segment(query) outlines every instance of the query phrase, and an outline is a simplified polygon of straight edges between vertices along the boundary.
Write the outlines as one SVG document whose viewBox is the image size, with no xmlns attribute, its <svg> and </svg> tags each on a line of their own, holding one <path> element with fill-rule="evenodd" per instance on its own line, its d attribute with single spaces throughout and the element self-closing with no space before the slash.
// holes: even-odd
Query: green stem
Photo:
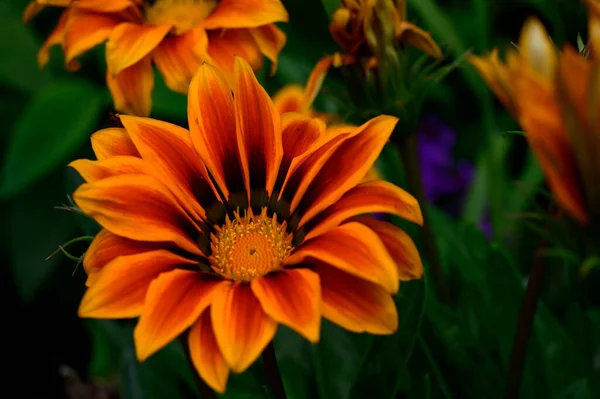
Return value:
<svg viewBox="0 0 600 399">
<path fill-rule="evenodd" d="M 399 144 L 399 148 L 406 177 L 407 184 L 410 194 L 414 195 L 421 207 L 423 218 L 423 226 L 422 230 L 424 247 L 426 253 L 429 260 L 430 268 L 436 294 L 441 301 L 447 306 L 451 306 L 451 298 L 449 289 L 444 274 L 435 238 L 430 222 L 427 211 L 425 194 L 421 178 L 418 150 L 417 133 L 415 132 L 411 134 L 402 136 Z M 400 136 L 400 131 L 396 133 Z"/>
<path fill-rule="evenodd" d="M 546 267 L 543 254 L 543 250 L 547 247 L 548 243 L 543 237 L 539 242 L 535 257 L 533 262 L 522 302 L 509 365 L 505 397 L 509 399 L 517 398 L 519 392 L 528 345 L 532 331 L 533 323 L 542 289 L 543 282 L 546 274 Z"/>
<path fill-rule="evenodd" d="M 265 368 L 267 380 L 269 386 L 275 395 L 277 399 L 287 399 L 282 379 L 279 371 L 274 348 L 272 340 L 267 346 L 263 352 L 262 356 Z"/>
<path fill-rule="evenodd" d="M 439 388 L 444 398 L 451 399 L 452 395 L 444 379 L 443 374 L 440 370 L 435 361 L 435 358 L 429 347 L 422 337 L 417 338 L 420 346 L 431 368 L 433 375 L 437 379 Z"/>
</svg>

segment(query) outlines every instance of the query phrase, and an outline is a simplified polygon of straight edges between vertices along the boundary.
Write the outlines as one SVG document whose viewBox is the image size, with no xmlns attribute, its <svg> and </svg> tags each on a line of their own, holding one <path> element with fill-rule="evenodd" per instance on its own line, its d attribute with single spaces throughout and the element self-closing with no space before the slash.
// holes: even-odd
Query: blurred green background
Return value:
<svg viewBox="0 0 600 399">
<path fill-rule="evenodd" d="M 424 112 L 435 114 L 458 134 L 453 157 L 471 162 L 475 168 L 474 182 L 461 201 L 460 213 L 451 217 L 435 204 L 428 205 L 454 301 L 450 309 L 437 302 L 428 279 L 403 284 L 397 300 L 401 328 L 395 336 L 379 337 L 351 334 L 325 322 L 320 345 L 312 346 L 281 326 L 275 344 L 288 398 L 502 398 L 517 317 L 527 275 L 541 236 L 551 243 L 547 259 L 550 270 L 530 342 L 521 391 L 522 398 L 600 398 L 600 314 L 595 271 L 581 278 L 577 271 L 585 261 L 559 227 L 552 233 L 538 216 L 548 201 L 540 170 L 522 135 L 507 133 L 519 129 L 471 67 L 462 65 L 431 93 Z M 60 48 L 54 48 L 46 70 L 38 70 L 35 54 L 57 20 L 60 10 L 48 9 L 24 27 L 21 16 L 28 0 L 0 1 L 0 155 L 0 242 L 1 278 L 5 319 L 3 330 L 6 362 L 2 388 L 14 398 L 151 398 L 196 397 L 195 387 L 177 341 L 139 366 L 132 349 L 132 322 L 80 320 L 77 316 L 78 303 L 84 291 L 85 272 L 61 253 L 46 259 L 62 244 L 78 236 L 95 234 L 96 226 L 82 215 L 58 208 L 71 205 L 68 197 L 81 182 L 78 174 L 65 166 L 74 158 L 92 158 L 89 135 L 109 125 L 112 104 L 104 83 L 104 52 L 101 46 L 82 57 L 82 69 L 76 73 L 65 72 Z M 524 20 L 533 15 L 542 20 L 556 44 L 586 36 L 585 6 L 574 0 L 408 0 L 408 19 L 431 32 L 451 61 L 469 50 L 480 55 L 498 45 L 502 50 L 516 41 Z M 304 84 L 316 60 L 338 49 L 328 33 L 328 13 L 335 1 L 284 0 L 291 22 L 282 26 L 288 36 L 275 77 L 268 77 L 264 67 L 259 77 L 271 94 L 287 83 Z M 157 73 L 152 117 L 186 125 L 186 99 L 169 91 Z M 226 398 L 269 398 L 260 360 L 241 376 L 231 376 Z M 402 181 L 400 165 L 393 152 L 386 151 L 378 162 L 387 180 Z M 342 87 L 333 73 L 315 107 L 329 110 L 339 108 L 332 95 Z M 489 241 L 477 226 L 489 214 L 495 237 Z M 68 247 L 77 257 L 87 249 L 85 242 Z"/>
</svg>

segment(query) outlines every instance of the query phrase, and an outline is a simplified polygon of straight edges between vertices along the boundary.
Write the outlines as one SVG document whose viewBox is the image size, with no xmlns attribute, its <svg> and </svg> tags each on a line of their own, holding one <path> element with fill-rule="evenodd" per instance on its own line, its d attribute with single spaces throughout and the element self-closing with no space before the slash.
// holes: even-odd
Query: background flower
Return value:
<svg viewBox="0 0 600 399">
<path fill-rule="evenodd" d="M 288 14 L 279 0 L 157 0 L 149 1 L 127 0 L 86 0 L 49 2 L 36 0 L 25 9 L 24 20 L 29 20 L 47 5 L 66 7 L 60 17 L 58 24 L 38 53 L 38 63 L 42 67 L 48 62 L 50 46 L 62 45 L 67 68 L 77 69 L 79 56 L 95 46 L 106 41 L 107 83 L 113 97 L 115 110 L 126 113 L 145 116 L 151 113 L 151 95 L 154 84 L 153 63 L 158 68 L 170 89 L 185 94 L 193 74 L 203 62 L 210 62 L 220 68 L 231 79 L 233 71 L 233 58 L 236 54 L 245 58 L 256 71 L 261 68 L 264 55 L 272 61 L 272 72 L 276 70 L 278 55 L 285 43 L 285 35 L 273 22 L 288 21 Z"/>
</svg>

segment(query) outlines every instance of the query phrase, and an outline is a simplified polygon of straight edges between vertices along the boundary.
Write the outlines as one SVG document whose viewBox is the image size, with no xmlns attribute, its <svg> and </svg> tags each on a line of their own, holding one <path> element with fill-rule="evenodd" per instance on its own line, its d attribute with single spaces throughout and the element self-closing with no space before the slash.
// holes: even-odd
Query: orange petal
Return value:
<svg viewBox="0 0 600 399">
<path fill-rule="evenodd" d="M 422 278 L 424 272 L 422 262 L 418 251 L 411 237 L 398 227 L 388 222 L 378 220 L 370 216 L 363 216 L 352 219 L 370 227 L 380 238 L 389 253 L 394 260 L 396 265 L 400 281 L 405 281 Z"/>
<path fill-rule="evenodd" d="M 26 7 L 23 13 L 23 23 L 25 24 L 27 23 L 46 7 L 46 5 L 41 4 L 36 0 L 34 0 L 29 3 Z"/>
<path fill-rule="evenodd" d="M 166 85 L 172 90 L 183 94 L 187 94 L 189 85 L 192 79 L 202 62 L 201 54 L 207 54 L 208 38 L 204 29 L 193 29 L 181 35 L 175 35 L 167 36 L 159 45 L 153 53 L 154 61 L 164 77 Z"/>
<path fill-rule="evenodd" d="M 37 55 L 37 62 L 40 69 L 44 68 L 47 63 L 48 63 L 50 55 L 50 48 L 55 45 L 63 43 L 68 19 L 69 19 L 70 10 L 68 9 L 63 11 L 54 30 L 50 34 L 40 48 Z"/>
<path fill-rule="evenodd" d="M 555 199 L 560 206 L 572 217 L 582 223 L 587 223 L 588 218 L 578 180 L 579 176 L 575 166 L 572 149 L 565 132 L 565 128 L 557 102 L 556 93 L 547 80 L 539 75 L 529 70 L 525 69 L 515 77 L 515 91 L 519 94 L 516 98 L 520 125 L 527 134 L 527 138 L 535 155 L 538 160 Z"/>
<path fill-rule="evenodd" d="M 304 195 L 315 178 L 327 161 L 335 151 L 351 133 L 355 131 L 355 128 L 347 128 L 334 131 L 329 129 L 313 144 L 312 148 L 308 150 L 303 154 L 297 156 L 292 160 L 281 190 L 280 198 L 284 198 L 290 202 L 290 211 L 294 212 Z"/>
<path fill-rule="evenodd" d="M 144 160 L 148 162 L 155 170 L 159 178 L 170 190 L 185 209 L 202 218 L 206 217 L 206 208 L 214 203 L 216 199 L 216 194 L 213 189 L 207 172 L 193 147 L 190 136 L 188 131 L 176 125 L 148 118 L 128 116 L 121 116 L 121 120 Z"/>
<path fill-rule="evenodd" d="M 279 54 L 285 45 L 286 41 L 286 35 L 278 28 L 273 23 L 255 28 L 249 30 L 260 50 L 272 63 L 271 70 L 271 75 L 275 74 L 277 68 L 278 58 Z"/>
<path fill-rule="evenodd" d="M 297 264 L 309 262 L 311 258 L 319 260 L 356 276 L 380 285 L 390 292 L 394 293 L 398 291 L 398 273 L 394 262 L 378 235 L 373 231 L 364 225 L 356 222 L 350 222 L 335 228 L 311 240 L 304 242 L 285 260 L 286 264 Z"/>
<path fill-rule="evenodd" d="M 103 228 L 96 236 L 85 253 L 83 264 L 84 269 L 88 275 L 88 280 L 85 285 L 90 286 L 95 278 L 102 269 L 114 259 L 119 256 L 126 256 L 149 251 L 158 248 L 155 243 L 140 241 L 136 241 L 121 237 L 112 233 Z"/>
<path fill-rule="evenodd" d="M 150 57 L 147 57 L 134 64 L 124 69 L 114 77 L 107 70 L 107 83 L 113 99 L 116 110 L 123 113 L 142 116 L 146 116 L 150 114 L 152 103 L 152 99 L 151 95 L 154 85 L 154 75 Z"/>
<path fill-rule="evenodd" d="M 422 226 L 423 218 L 419 204 L 414 197 L 402 189 L 386 181 L 376 180 L 359 184 L 344 194 L 340 199 L 317 216 L 310 224 L 313 228 L 308 231 L 305 240 L 315 237 L 338 225 L 350 217 L 368 213 L 388 213 L 396 215 Z"/>
<path fill-rule="evenodd" d="M 94 152 L 98 160 L 101 160 L 115 156 L 131 156 L 140 157 L 139 153 L 130 138 L 128 134 L 124 128 L 107 128 L 95 132 L 91 137 L 91 144 Z"/>
<path fill-rule="evenodd" d="M 251 282 L 251 287 L 265 312 L 276 321 L 289 327 L 303 336 L 312 343 L 318 342 L 320 334 L 320 315 L 321 291 L 319 277 L 313 271 L 306 269 L 285 269 L 279 272 L 272 273 L 255 279 Z"/>
<path fill-rule="evenodd" d="M 246 183 L 246 188 L 250 194 L 250 187 L 258 189 L 266 188 L 267 194 L 271 193 L 276 180 L 283 153 L 280 117 L 267 93 L 258 82 L 250 66 L 240 57 L 235 58 L 235 75 L 234 90 L 235 96 L 234 107 L 235 111 L 238 142 L 243 167 L 250 172 L 250 181 Z"/>
<path fill-rule="evenodd" d="M 276 93 L 275 94 L 272 99 L 275 107 L 281 115 L 288 112 L 303 112 L 305 98 L 304 93 L 304 89 L 302 86 L 294 84 L 290 84 L 285 86 Z"/>
<path fill-rule="evenodd" d="M 367 173 L 363 178 L 361 182 L 363 183 L 376 180 L 383 180 L 382 176 L 378 168 L 374 165 Z"/>
<path fill-rule="evenodd" d="M 242 28 L 257 27 L 275 22 L 288 21 L 288 15 L 280 0 L 222 0 L 217 3 L 217 6 L 207 18 L 203 22 L 203 26 L 207 29 L 232 28 Z"/>
<path fill-rule="evenodd" d="M 580 187 L 589 212 L 593 213 L 600 204 L 600 187 L 597 183 L 600 179 L 600 160 L 597 156 L 600 152 L 600 136 L 597 129 L 598 113 L 598 72 L 600 71 L 594 63 L 590 62 L 583 57 L 570 45 L 565 45 L 559 61 L 558 88 L 559 98 L 565 129 L 565 135 L 568 137 L 579 178 Z"/>
<path fill-rule="evenodd" d="M 413 24 L 405 21 L 403 21 L 397 26 L 396 39 L 400 41 L 403 44 L 411 46 L 420 50 L 428 54 L 434 58 L 439 59 L 443 58 L 441 49 L 433 39 L 430 34 Z"/>
<path fill-rule="evenodd" d="M 534 72 L 548 81 L 551 81 L 554 77 L 557 64 L 557 49 L 555 45 L 551 40 L 546 30 L 540 21 L 532 17 L 525 22 L 521 31 L 518 44 L 519 50 L 519 54 L 523 56 L 529 66 Z"/>
<path fill-rule="evenodd" d="M 144 25 L 126 22 L 119 25 L 110 34 L 106 47 L 106 58 L 108 71 L 113 77 L 126 68 L 135 64 L 155 49 L 168 33 L 171 29 L 171 25 Z"/>
<path fill-rule="evenodd" d="M 188 98 L 188 121 L 194 146 L 226 198 L 229 198 L 230 192 L 244 191 L 244 181 L 248 181 L 247 171 L 242 169 L 239 151 L 237 146 L 236 125 L 232 92 L 225 78 L 218 69 L 208 64 L 203 64 L 191 83 Z"/>
<path fill-rule="evenodd" d="M 225 281 L 207 273 L 187 270 L 174 270 L 162 274 L 151 283 L 147 292 L 142 313 L 134 332 L 134 337 L 137 357 L 140 362 L 146 359 L 174 339 L 194 323 L 205 309 L 209 306 L 216 291 Z"/>
<path fill-rule="evenodd" d="M 92 217 L 101 225 L 114 233 L 127 238 L 138 240 L 156 242 L 171 242 L 183 249 L 197 255 L 201 253 L 195 241 L 198 235 L 198 229 L 176 202 L 171 193 L 156 179 L 150 176 L 138 175 L 121 175 L 108 178 L 92 183 L 83 184 L 76 190 L 73 196 L 76 203 L 84 212 Z"/>
<path fill-rule="evenodd" d="M 248 29 L 230 29 L 223 31 L 208 31 L 209 42 L 207 51 L 212 64 L 216 67 L 226 76 L 228 80 L 233 87 L 234 76 L 234 57 L 238 56 L 246 60 L 255 71 L 261 68 L 263 63 L 263 56 L 261 51 Z"/>
<path fill-rule="evenodd" d="M 65 32 L 64 44 L 65 62 L 68 64 L 80 55 L 92 48 L 108 39 L 111 32 L 118 24 L 122 22 L 117 16 L 113 15 L 93 13 L 74 9 L 71 13 Z"/>
<path fill-rule="evenodd" d="M 300 202 L 299 207 L 302 217 L 299 224 L 301 226 L 321 211 L 337 201 L 340 197 L 357 184 L 364 177 L 375 161 L 389 138 L 398 120 L 396 117 L 382 115 L 371 120 L 360 127 L 337 148 L 314 179 Z M 341 169 L 340 165 L 345 165 Z"/>
<path fill-rule="evenodd" d="M 113 176 L 128 174 L 148 174 L 149 170 L 146 163 L 140 158 L 128 156 L 116 156 L 107 159 L 96 161 L 81 159 L 72 162 L 68 165 L 76 170 L 86 182 L 91 183 Z"/>
<path fill-rule="evenodd" d="M 241 282 L 236 282 L 215 295 L 211 309 L 211 318 L 216 340 L 223 356 L 228 365 L 234 372 L 239 373 L 243 372 L 252 364 L 275 335 L 277 323 L 264 312 L 260 304 L 252 292 L 249 284 Z"/>
<path fill-rule="evenodd" d="M 229 374 L 229 368 L 226 363 L 217 344 L 210 317 L 210 311 L 206 310 L 200 317 L 189 332 L 189 348 L 192 361 L 198 373 L 212 389 L 221 394 L 225 392 L 227 381 Z"/>
<path fill-rule="evenodd" d="M 314 119 L 298 113 L 288 113 L 282 116 L 282 134 L 283 156 L 276 185 L 277 190 L 282 186 L 289 169 L 294 159 L 306 153 L 325 133 L 326 127 L 324 122 L 318 119 Z"/>
<path fill-rule="evenodd" d="M 350 331 L 360 333 L 365 332 L 375 334 L 392 334 L 398 329 L 398 319 L 396 307 L 390 294 L 378 285 L 356 277 L 326 265 L 320 264 L 315 269 L 321 279 L 322 301 L 321 308 L 323 317 Z"/>
<path fill-rule="evenodd" d="M 474 56 L 468 56 L 469 63 L 476 69 L 479 74 L 496 96 L 513 116 L 517 114 L 514 104 L 512 82 L 509 76 L 508 68 L 499 60 L 497 49 L 494 49 L 490 54 L 484 57 Z"/>
<path fill-rule="evenodd" d="M 73 2 L 73 7 L 76 8 L 99 12 L 115 12 L 122 11 L 129 7 L 136 7 L 137 0 L 83 0 Z M 74 0 L 68 0 L 69 3 Z"/>
<path fill-rule="evenodd" d="M 126 256 L 118 256 L 103 268 L 94 283 L 89 287 L 84 295 L 79 308 L 79 316 L 91 318 L 127 318 L 139 316 L 143 308 L 147 290 L 151 282 L 162 273 L 172 270 L 180 266 L 193 265 L 197 262 L 182 257 L 165 250 L 157 250 Z"/>
<path fill-rule="evenodd" d="M 311 72 L 308 79 L 305 90 L 305 99 L 303 105 L 304 109 L 309 108 L 318 94 L 329 69 L 331 68 L 333 61 L 333 56 L 325 56 L 319 60 Z"/>
</svg>

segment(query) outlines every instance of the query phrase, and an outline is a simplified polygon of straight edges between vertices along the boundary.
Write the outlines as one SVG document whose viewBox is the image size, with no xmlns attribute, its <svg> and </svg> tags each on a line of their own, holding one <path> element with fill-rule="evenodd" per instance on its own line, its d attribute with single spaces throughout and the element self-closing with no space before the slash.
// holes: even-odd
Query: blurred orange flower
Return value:
<svg viewBox="0 0 600 399">
<path fill-rule="evenodd" d="M 485 57 L 472 56 L 470 61 L 504 105 L 519 122 L 542 168 L 555 199 L 568 215 L 582 223 L 589 223 L 590 213 L 600 215 L 600 156 L 600 120 L 597 112 L 600 96 L 599 64 L 585 57 L 567 43 L 561 53 L 555 48 L 542 24 L 537 19 L 529 19 L 523 27 L 518 44 L 518 51 L 509 48 L 505 63 L 499 60 L 497 49 Z M 590 37 L 595 52 L 598 52 L 598 15 L 594 11 L 593 6 L 599 7 L 595 1 L 588 1 L 591 6 Z"/>
<path fill-rule="evenodd" d="M 233 74 L 234 54 L 241 56 L 257 71 L 262 65 L 264 55 L 271 60 L 273 72 L 277 65 L 278 55 L 286 41 L 285 34 L 273 23 L 288 20 L 288 14 L 279 0 L 48 0 L 36 0 L 28 5 L 23 16 L 26 22 L 47 5 L 65 7 L 57 26 L 39 51 L 38 62 L 41 68 L 49 61 L 49 47 L 58 44 L 62 45 L 68 69 L 76 69 L 78 65 L 76 58 L 93 47 L 106 41 L 107 81 L 117 112 L 145 116 L 150 114 L 154 76 L 152 64 L 156 65 L 171 90 L 185 94 L 194 73 L 203 62 L 209 62 L 222 70 L 231 82 Z"/>
<path fill-rule="evenodd" d="M 78 160 L 71 164 L 87 181 L 74 192 L 75 203 L 103 227 L 85 254 L 84 264 L 89 284 L 78 311 L 81 317 L 104 318 L 140 318 L 134 333 L 137 356 L 142 361 L 191 327 L 188 338 L 192 361 L 201 377 L 216 391 L 224 392 L 230 371 L 238 373 L 248 368 L 272 339 L 280 322 L 313 342 L 319 341 L 321 316 L 351 331 L 390 335 L 399 324 L 392 294 L 398 291 L 399 281 L 423 277 L 423 269 L 417 249 L 408 235 L 392 224 L 362 215 L 378 211 L 394 214 L 421 225 L 422 217 L 417 200 L 401 189 L 384 181 L 359 182 L 368 171 L 391 134 L 398 119 L 382 115 L 360 126 L 327 129 L 322 121 L 292 112 L 281 116 L 245 61 L 237 56 L 233 76 L 233 95 L 225 75 L 208 63 L 201 66 L 190 87 L 188 99 L 189 130 L 157 120 L 131 116 L 120 116 L 124 127 L 101 130 L 92 135 L 92 145 L 98 161 Z"/>
</svg>

